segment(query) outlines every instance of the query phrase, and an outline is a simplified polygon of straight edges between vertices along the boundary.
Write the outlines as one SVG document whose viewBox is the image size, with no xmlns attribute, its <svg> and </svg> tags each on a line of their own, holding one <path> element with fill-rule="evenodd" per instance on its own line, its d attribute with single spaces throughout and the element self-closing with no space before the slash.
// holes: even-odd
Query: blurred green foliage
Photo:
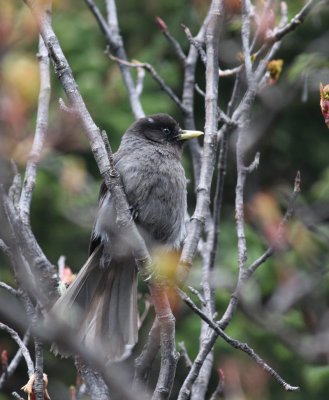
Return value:
<svg viewBox="0 0 329 400">
<path fill-rule="evenodd" d="M 274 201 L 270 208 L 284 212 L 297 170 L 302 172 L 302 191 L 296 216 L 302 222 L 289 228 L 290 249 L 269 260 L 257 273 L 246 289 L 246 295 L 265 303 L 280 283 L 297 270 L 312 272 L 321 265 L 328 268 L 329 177 L 328 160 L 328 131 L 323 121 L 319 106 L 319 82 L 328 83 L 328 26 L 329 12 L 315 11 L 300 28 L 286 37 L 276 57 L 284 60 L 284 70 L 277 84 L 262 90 L 253 110 L 251 139 L 247 158 L 252 159 L 256 150 L 261 152 L 260 168 L 248 178 L 246 192 L 247 210 L 259 193 L 268 193 Z M 63 253 L 74 272 L 78 270 L 86 258 L 90 233 L 96 208 L 100 176 L 81 128 L 74 119 L 59 108 L 58 99 L 66 96 L 52 73 L 52 93 L 48 149 L 40 164 L 32 205 L 32 228 L 43 250 L 54 264 Z M 53 25 L 87 105 L 96 123 L 108 133 L 113 149 L 117 148 L 122 134 L 133 120 L 124 86 L 117 65 L 105 54 L 106 44 L 95 20 L 83 2 L 58 0 L 53 5 Z M 301 386 L 301 392 L 287 393 L 244 354 L 235 351 L 218 339 L 215 351 L 215 367 L 223 368 L 227 381 L 238 370 L 246 398 L 267 400 L 326 400 L 329 395 L 329 370 L 327 366 L 312 364 L 300 358 L 282 344 L 279 339 L 253 323 L 239 310 L 228 329 L 229 335 L 248 343 L 289 382 Z M 154 19 L 158 15 L 165 20 L 171 32 L 186 50 L 189 45 L 179 25 L 184 22 L 196 34 L 209 2 L 184 0 L 146 1 L 129 0 L 117 3 L 120 26 L 129 58 L 151 63 L 177 94 L 181 92 L 183 72 L 170 45 L 159 31 Z M 21 155 L 28 151 L 29 139 L 33 134 L 37 101 L 37 87 L 32 56 L 37 50 L 37 32 L 22 1 L 12 0 L 10 5 L 0 0 L 1 9 L 10 26 L 1 40 L 1 75 L 7 91 L 21 83 L 20 98 L 24 100 L 23 122 L 10 132 L 19 138 L 8 150 L 23 172 L 25 163 Z M 215 278 L 217 307 L 220 314 L 224 311 L 237 278 L 236 235 L 234 221 L 234 189 L 236 176 L 234 160 L 234 140 L 233 136 L 225 186 L 223 218 Z M 75 383 L 75 370 L 70 360 L 59 360 L 46 351 L 45 368 L 50 380 L 50 392 L 53 399 L 68 398 L 68 387 Z M 142 101 L 146 113 L 168 112 L 182 122 L 181 113 L 146 72 Z M 184 341 L 191 357 L 196 357 L 199 342 L 200 320 L 183 307 L 179 307 L 177 314 L 178 327 L 177 341 Z M 269 237 L 265 227 L 256 223 L 252 211 L 247 217 L 248 262 L 255 260 L 268 246 Z M 283 317 L 287 324 L 302 332 L 309 332 L 303 313 L 304 305 L 299 303 Z M 315 289 L 316 293 L 305 300 L 324 313 L 328 305 L 328 280 L 324 279 Z M 239 51 L 238 20 L 232 16 L 223 39 L 234 56 Z M 220 102 L 224 109 L 232 86 L 232 80 L 220 81 Z M 196 93 L 197 108 L 196 113 L 198 129 L 202 129 L 204 122 L 203 99 Z M 20 369 L 22 375 L 12 378 L 8 387 L 16 390 L 25 382 L 25 370 L 23 364 Z M 12 283 L 13 279 L 6 265 L 6 260 L 1 259 L 0 280 Z M 191 275 L 191 283 L 198 288 L 200 280 L 200 266 L 197 261 Z M 235 56 L 229 60 L 221 53 L 222 68 L 238 65 Z M 0 344 L 0 349 L 8 348 L 11 358 L 16 349 L 6 337 Z M 290 17 L 301 8 L 302 1 L 288 2 Z M 179 363 L 177 389 L 188 370 Z M 187 153 L 184 162 L 188 177 L 193 179 Z M 189 187 L 190 212 L 194 202 L 192 181 Z M 198 82 L 203 85 L 203 67 L 198 65 Z M 313 211 L 322 210 L 321 219 L 312 220 Z M 216 371 L 212 375 L 212 387 L 216 385 Z M 0 393 L 0 400 L 9 398 Z M 23 140 L 23 150 L 18 148 Z"/>
</svg>

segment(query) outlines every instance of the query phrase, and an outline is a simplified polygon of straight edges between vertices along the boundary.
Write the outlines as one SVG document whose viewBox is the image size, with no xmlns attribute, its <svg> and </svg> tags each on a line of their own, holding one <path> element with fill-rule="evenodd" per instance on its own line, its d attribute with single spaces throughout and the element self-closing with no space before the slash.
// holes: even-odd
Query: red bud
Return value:
<svg viewBox="0 0 329 400">
<path fill-rule="evenodd" d="M 7 350 L 3 350 L 1 353 L 1 360 L 2 368 L 3 372 L 6 371 L 8 364 L 8 354 Z"/>
<path fill-rule="evenodd" d="M 168 29 L 167 25 L 166 24 L 163 19 L 161 19 L 158 15 L 156 18 L 156 23 L 157 23 L 159 27 L 162 32 L 166 32 Z"/>
</svg>

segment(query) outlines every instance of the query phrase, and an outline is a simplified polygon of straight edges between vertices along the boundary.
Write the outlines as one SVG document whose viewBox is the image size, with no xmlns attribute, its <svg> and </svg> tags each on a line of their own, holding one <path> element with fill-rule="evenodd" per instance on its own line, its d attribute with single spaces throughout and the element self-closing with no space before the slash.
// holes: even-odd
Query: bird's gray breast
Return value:
<svg viewBox="0 0 329 400">
<path fill-rule="evenodd" d="M 119 153 L 117 158 L 116 165 L 121 175 L 125 191 L 130 205 L 133 209 L 137 216 L 136 221 L 145 240 L 159 242 L 177 248 L 181 243 L 185 236 L 186 204 L 186 179 L 184 171 L 179 159 L 169 148 L 166 152 L 166 148 L 160 149 L 155 146 L 147 146 L 147 148 L 136 146 L 131 152 Z"/>
</svg>

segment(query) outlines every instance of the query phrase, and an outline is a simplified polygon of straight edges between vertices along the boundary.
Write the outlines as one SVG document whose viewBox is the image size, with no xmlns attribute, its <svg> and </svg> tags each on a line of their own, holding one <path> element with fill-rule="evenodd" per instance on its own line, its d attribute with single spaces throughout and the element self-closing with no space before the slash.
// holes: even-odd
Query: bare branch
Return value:
<svg viewBox="0 0 329 400">
<path fill-rule="evenodd" d="M 168 41 L 172 46 L 178 59 L 183 66 L 185 66 L 186 58 L 185 54 L 179 42 L 173 37 L 168 29 L 167 24 L 158 16 L 157 18 L 156 16 L 156 21 L 161 31 Z"/>
<path fill-rule="evenodd" d="M 108 24 L 93 0 L 85 0 L 86 3 L 95 17 L 105 37 L 111 52 L 120 59 L 128 60 L 120 32 L 118 22 L 115 0 L 107 0 L 106 2 L 108 17 Z M 128 100 L 130 101 L 130 105 L 135 118 L 140 118 L 145 115 L 129 68 L 123 64 L 119 65 L 124 83 L 128 93 Z"/>
<path fill-rule="evenodd" d="M 20 396 L 17 392 L 13 392 L 11 393 L 14 398 L 18 400 L 26 400 Z"/>
<path fill-rule="evenodd" d="M 161 358 L 160 372 L 155 390 L 152 397 L 153 400 L 160 399 L 168 399 L 170 395 L 175 375 L 177 363 L 179 356 L 175 348 L 175 319 L 171 311 L 166 292 L 167 286 L 160 283 L 148 286 L 153 300 L 156 313 L 160 326 Z"/>
<path fill-rule="evenodd" d="M 178 347 L 184 360 L 185 364 L 185 365 L 189 370 L 192 366 L 192 362 L 189 356 L 184 342 L 182 341 L 178 343 Z"/>
<path fill-rule="evenodd" d="M 292 386 L 283 380 L 281 376 L 262 359 L 248 344 L 239 341 L 230 337 L 220 328 L 219 324 L 213 321 L 195 305 L 191 299 L 181 290 L 177 288 L 176 290 L 179 295 L 186 305 L 190 308 L 215 331 L 221 337 L 231 346 L 236 349 L 243 351 L 256 361 L 257 364 L 259 364 L 261 368 L 270 374 L 279 384 L 283 386 L 285 390 L 290 391 L 296 391 L 300 388 L 296 386 Z M 179 397 L 179 400 L 187 398 L 185 397 Z"/>
<path fill-rule="evenodd" d="M 240 72 L 243 66 L 244 65 L 240 65 L 240 66 L 234 68 L 223 70 L 222 71 L 219 67 L 219 76 L 222 77 L 228 77 L 234 75 L 235 75 Z"/>
<path fill-rule="evenodd" d="M 232 318 L 237 306 L 242 287 L 245 283 L 251 276 L 267 259 L 273 255 L 274 251 L 274 247 L 271 246 L 256 260 L 246 269 L 244 269 L 241 273 L 241 269 L 239 272 L 238 281 L 235 289 L 231 296 L 230 301 L 220 321 L 220 325 L 224 330 Z M 300 191 L 300 175 L 299 170 L 296 175 L 294 186 L 294 190 L 289 201 L 288 207 L 286 212 L 278 228 L 275 242 L 280 241 L 283 231 L 284 226 L 288 220 L 292 215 L 295 205 L 298 196 Z"/>
<path fill-rule="evenodd" d="M 5 382 L 11 377 L 17 368 L 21 359 L 23 355 L 21 348 L 19 348 L 15 355 L 8 366 L 6 372 L 1 375 L 0 378 L 0 389 L 4 386 Z M 29 329 L 24 336 L 23 341 L 23 343 L 26 347 L 28 343 L 30 338 L 30 334 Z"/>
<path fill-rule="evenodd" d="M 236 123 L 230 119 L 228 115 L 218 106 L 217 107 L 218 117 L 218 121 L 227 124 L 227 125 L 236 126 Z M 196 91 L 203 97 L 205 98 L 205 92 L 200 88 L 198 84 L 196 84 L 195 87 Z"/>
<path fill-rule="evenodd" d="M 40 85 L 38 105 L 36 128 L 33 143 L 28 158 L 22 190 L 19 204 L 22 221 L 25 225 L 29 222 L 30 210 L 30 206 L 32 197 L 32 193 L 35 185 L 36 177 L 36 168 L 40 158 L 42 149 L 44 145 L 46 135 L 48 127 L 48 117 L 50 97 L 50 81 L 49 58 L 47 49 L 40 35 L 39 40 L 39 47 L 37 56 L 39 60 L 40 76 Z M 50 21 L 50 6 L 46 11 L 47 17 Z"/>
<path fill-rule="evenodd" d="M 6 194 L 1 184 L 0 187 L 0 213 L 2 222 L 0 225 L 0 235 L 10 250 L 7 254 L 10 260 L 18 286 L 27 290 L 29 289 L 23 285 L 34 285 L 35 280 L 31 272 L 31 267 L 36 275 L 42 287 L 47 295 L 44 303 L 51 302 L 58 296 L 57 287 L 57 277 L 55 269 L 49 262 L 40 248 L 31 230 L 30 224 L 23 224 L 20 218 L 20 215 L 11 200 Z"/>
<path fill-rule="evenodd" d="M 36 397 L 36 400 L 44 400 L 44 377 L 43 360 L 44 362 L 43 353 L 43 344 L 39 337 L 35 335 L 34 336 L 35 358 L 35 376 L 34 389 Z"/>
<path fill-rule="evenodd" d="M 267 43 L 270 44 L 275 43 L 273 42 L 279 41 L 287 34 L 293 31 L 299 27 L 305 20 L 305 19 L 309 14 L 314 7 L 319 3 L 313 0 L 309 0 L 305 5 L 291 20 L 291 21 L 284 26 L 280 29 L 276 30 L 272 35 L 267 38 Z"/>
<path fill-rule="evenodd" d="M 188 375 L 181 387 L 177 400 L 186 400 L 190 398 L 190 394 L 192 386 L 196 379 L 199 373 L 200 369 L 203 364 L 205 359 L 209 353 L 212 348 L 218 336 L 214 330 L 210 337 L 215 337 L 215 340 L 211 341 L 210 340 L 206 341 L 202 347 L 201 347 L 199 352 L 193 363 Z"/>
<path fill-rule="evenodd" d="M 129 67 L 136 68 L 142 68 L 149 72 L 153 79 L 157 82 L 159 86 L 175 103 L 183 112 L 185 112 L 184 107 L 181 101 L 173 91 L 165 82 L 161 77 L 156 71 L 152 65 L 147 63 L 141 63 L 137 61 L 131 62 L 125 61 L 111 55 L 110 56 L 111 59 L 118 62 L 119 64 L 123 64 Z"/>
<path fill-rule="evenodd" d="M 244 227 L 244 189 L 246 177 L 246 168 L 244 165 L 243 156 L 244 158 L 243 140 L 247 132 L 240 129 L 238 131 L 238 138 L 236 146 L 237 178 L 236 190 L 235 209 L 236 226 L 238 242 L 238 263 L 240 274 L 245 268 L 245 264 L 247 260 L 247 248 Z"/>
<path fill-rule="evenodd" d="M 0 288 L 1 288 L 7 291 L 11 294 L 16 297 L 20 295 L 19 294 L 18 291 L 9 285 L 3 282 L 0 282 Z"/>
<path fill-rule="evenodd" d="M 136 92 L 139 98 L 142 94 L 144 86 L 145 70 L 142 68 L 137 68 L 137 79 L 136 88 Z"/>
<path fill-rule="evenodd" d="M 29 351 L 24 343 L 19 336 L 18 333 L 6 325 L 0 322 L 0 329 L 3 330 L 8 333 L 11 337 L 16 343 L 20 349 L 25 360 L 28 370 L 28 375 L 31 376 L 34 372 L 34 366 Z"/>
<path fill-rule="evenodd" d="M 191 292 L 192 293 L 196 295 L 200 301 L 203 306 L 207 305 L 206 304 L 206 300 L 205 299 L 199 291 L 191 286 L 188 286 L 188 288 Z"/>
<path fill-rule="evenodd" d="M 201 60 L 206 66 L 207 60 L 207 58 L 205 50 L 203 49 L 202 42 L 201 42 L 197 39 L 194 38 L 189 28 L 183 24 L 181 25 L 190 44 L 194 46 L 197 50 L 199 54 Z"/>
<path fill-rule="evenodd" d="M 241 35 L 243 50 L 246 73 L 248 84 L 252 86 L 254 85 L 254 80 L 252 68 L 252 64 L 250 50 L 250 9 L 251 5 L 249 0 L 241 0 L 242 14 L 242 22 Z"/>
<path fill-rule="evenodd" d="M 217 147 L 217 125 L 218 121 L 217 110 L 218 86 L 218 48 L 220 21 L 220 8 L 219 1 L 213 1 L 206 35 L 207 55 L 206 78 L 206 96 L 205 101 L 206 113 L 205 132 L 203 153 L 200 177 L 197 190 L 197 202 L 195 210 L 190 222 L 186 239 L 183 247 L 178 274 L 178 280 L 184 281 L 193 260 L 201 234 L 209 207 L 210 195 L 210 188 L 213 172 Z"/>
</svg>

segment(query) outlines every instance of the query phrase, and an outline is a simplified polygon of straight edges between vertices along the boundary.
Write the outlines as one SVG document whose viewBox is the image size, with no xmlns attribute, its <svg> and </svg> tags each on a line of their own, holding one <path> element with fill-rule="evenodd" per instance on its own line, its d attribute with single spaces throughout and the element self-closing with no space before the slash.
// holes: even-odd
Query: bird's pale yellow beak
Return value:
<svg viewBox="0 0 329 400">
<path fill-rule="evenodd" d="M 178 140 L 187 140 L 198 137 L 204 135 L 204 133 L 200 131 L 186 130 L 181 130 L 179 135 L 178 136 Z"/>
</svg>

